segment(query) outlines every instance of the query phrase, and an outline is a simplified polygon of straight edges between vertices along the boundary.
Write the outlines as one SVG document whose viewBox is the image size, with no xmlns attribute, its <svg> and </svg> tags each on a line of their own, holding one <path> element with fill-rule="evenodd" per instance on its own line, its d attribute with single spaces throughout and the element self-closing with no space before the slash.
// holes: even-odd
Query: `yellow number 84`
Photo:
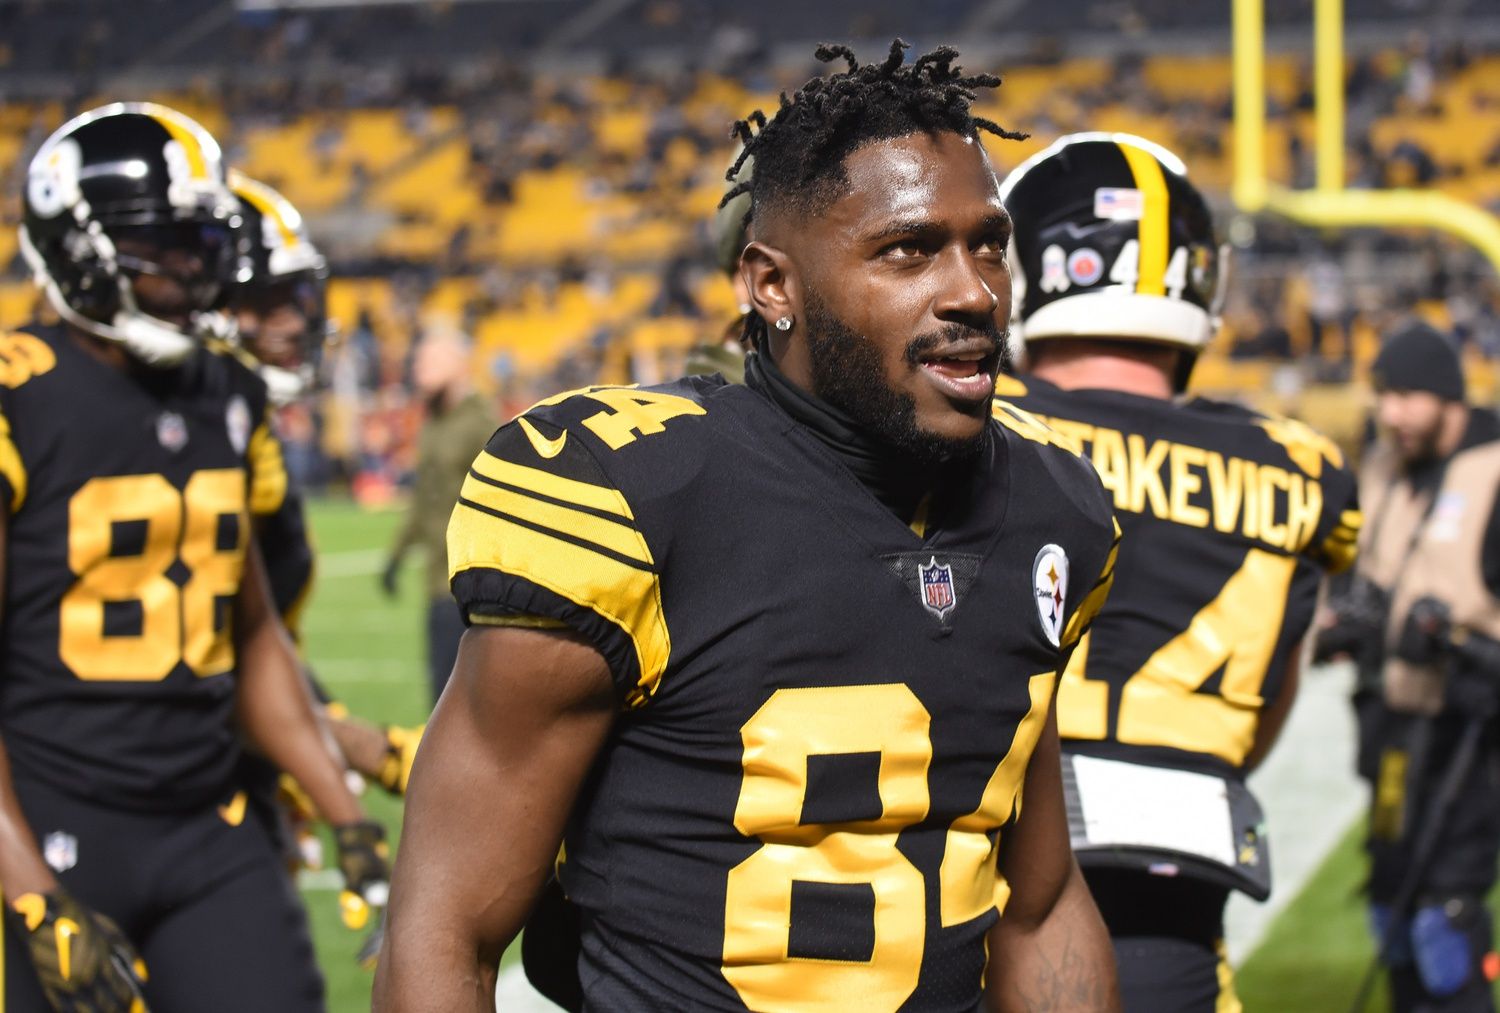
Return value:
<svg viewBox="0 0 1500 1013">
<path fill-rule="evenodd" d="M 59 628 L 59 656 L 78 678 L 87 680 L 160 681 L 182 660 L 198 677 L 224 673 L 234 666 L 230 623 L 217 621 L 221 601 L 236 594 L 241 581 L 248 528 L 245 473 L 237 468 L 195 472 L 180 494 L 161 474 L 93 478 L 77 491 L 69 502 L 68 557 L 76 581 L 62 599 Z M 139 632 L 108 636 L 106 629 L 107 604 L 139 604 Z M 115 553 L 114 541 L 122 525 L 141 524 L 139 551 Z M 219 545 L 220 517 L 237 517 L 235 545 Z M 180 589 L 167 573 L 179 559 L 191 576 Z"/>
<path fill-rule="evenodd" d="M 728 874 L 722 972 L 750 1010 L 810 1013 L 853 1009 L 876 1013 L 898 1010 L 918 985 L 926 932 L 924 875 L 896 847 L 900 832 L 928 817 L 928 775 L 933 756 L 929 713 L 907 685 L 897 684 L 779 689 L 742 728 L 744 774 L 734 822 L 740 833 L 762 840 L 762 847 Z M 1017 812 L 1026 767 L 1047 717 L 1057 675 L 1047 672 L 1030 679 L 1030 707 L 974 810 L 951 824 L 939 873 L 943 926 L 961 924 L 1004 902 L 1010 890 L 996 867 L 998 843 L 987 836 Z M 864 884 L 874 896 L 874 942 L 867 960 L 814 959 L 790 955 L 793 883 Z M 810 756 L 879 753 L 878 789 L 882 812 L 878 818 L 830 824 L 802 824 Z"/>
</svg>

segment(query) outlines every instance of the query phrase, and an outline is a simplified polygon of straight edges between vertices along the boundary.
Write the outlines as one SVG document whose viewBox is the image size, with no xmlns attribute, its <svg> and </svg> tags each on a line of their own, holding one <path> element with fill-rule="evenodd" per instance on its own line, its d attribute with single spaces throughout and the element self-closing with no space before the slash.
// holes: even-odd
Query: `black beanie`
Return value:
<svg viewBox="0 0 1500 1013">
<path fill-rule="evenodd" d="M 1411 391 L 1426 391 L 1450 401 L 1464 401 L 1465 388 L 1462 370 L 1456 349 L 1444 334 L 1424 322 L 1414 322 L 1404 325 L 1385 341 L 1371 368 L 1372 380 L 1377 390 Z"/>
</svg>

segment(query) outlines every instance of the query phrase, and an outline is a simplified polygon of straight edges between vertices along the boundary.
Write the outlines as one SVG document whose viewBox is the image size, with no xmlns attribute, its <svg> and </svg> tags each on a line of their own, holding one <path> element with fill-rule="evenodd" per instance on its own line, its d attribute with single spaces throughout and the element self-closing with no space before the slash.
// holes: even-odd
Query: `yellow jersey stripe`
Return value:
<svg viewBox="0 0 1500 1013">
<path fill-rule="evenodd" d="M 546 471 L 509 462 L 482 451 L 473 464 L 472 470 L 483 477 L 516 489 L 529 491 L 559 501 L 616 515 L 634 521 L 634 516 L 622 494 L 613 489 L 562 477 Z"/>
<path fill-rule="evenodd" d="M 18 512 L 26 499 L 28 478 L 27 472 L 18 450 L 12 438 L 8 420 L 4 415 L 0 415 L 0 475 L 10 484 L 12 493 L 10 507 L 12 514 Z"/>
<path fill-rule="evenodd" d="M 1029 441 L 1061 448 L 1077 456 L 1081 454 L 1081 446 L 1069 443 L 1056 431 L 1052 429 L 1036 416 L 1005 401 L 998 398 L 992 401 L 992 417 L 1006 428 Z"/>
<path fill-rule="evenodd" d="M 460 492 L 460 498 L 516 520 L 557 534 L 589 542 L 635 564 L 649 567 L 653 561 L 642 535 L 631 526 L 491 483 L 472 471 L 464 482 Z"/>
<path fill-rule="evenodd" d="M 1138 223 L 1139 251 L 1137 293 L 1148 295 L 1164 295 L 1169 246 L 1169 197 L 1161 167 L 1153 155 L 1131 144 L 1121 142 L 1118 147 L 1128 163 L 1137 187 L 1142 192 L 1142 213 Z"/>
<path fill-rule="evenodd" d="M 208 179 L 209 175 L 207 158 L 199 140 L 193 131 L 170 111 L 164 107 L 152 105 L 150 114 L 181 146 L 185 153 L 192 179 Z"/>
<path fill-rule="evenodd" d="M 1232 968 L 1228 961 L 1227 950 L 1223 939 L 1216 941 L 1215 949 L 1218 957 L 1216 971 L 1219 990 L 1215 1003 L 1215 1013 L 1243 1013 L 1243 1006 L 1237 995 Z"/>
<path fill-rule="evenodd" d="M 255 430 L 249 441 L 248 454 L 251 476 L 249 507 L 252 514 L 262 516 L 274 513 L 280 508 L 287 494 L 288 480 L 280 443 L 271 432 L 267 423 L 262 422 Z"/>
<path fill-rule="evenodd" d="M 1071 616 L 1061 638 L 1061 645 L 1065 648 L 1072 645 L 1084 634 L 1102 609 L 1112 588 L 1115 575 L 1115 566 L 1122 534 L 1117 520 L 1112 520 L 1114 531 L 1114 540 L 1098 580 Z"/>
<path fill-rule="evenodd" d="M 654 573 L 559 536 L 534 529 L 509 518 L 496 516 L 459 500 L 448 529 L 448 547 L 454 575 L 470 569 L 487 568 L 520 577 L 608 620 L 622 630 L 632 641 L 640 673 L 638 685 L 626 699 L 627 706 L 640 706 L 654 692 L 669 662 L 671 643 L 662 605 L 659 577 Z"/>
</svg>

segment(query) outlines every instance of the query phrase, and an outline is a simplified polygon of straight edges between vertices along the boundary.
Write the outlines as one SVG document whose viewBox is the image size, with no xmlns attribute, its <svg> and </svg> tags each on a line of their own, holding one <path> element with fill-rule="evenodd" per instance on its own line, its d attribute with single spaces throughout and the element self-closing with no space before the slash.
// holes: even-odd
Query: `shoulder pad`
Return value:
<svg viewBox="0 0 1500 1013">
<path fill-rule="evenodd" d="M 669 421 L 685 416 L 700 416 L 706 414 L 699 383 L 690 382 L 701 378 L 690 378 L 664 387 L 600 386 L 568 391 L 540 401 L 519 415 L 516 421 L 539 454 L 545 458 L 555 456 L 561 449 L 567 433 L 551 439 L 541 437 L 533 422 L 543 421 L 568 431 L 592 434 L 610 450 L 619 450 L 636 442 L 639 438 L 662 433 Z"/>
<path fill-rule="evenodd" d="M 1005 428 L 1031 442 L 1060 448 L 1075 456 L 1082 457 L 1081 444 L 1053 428 L 1031 413 L 999 398 L 992 400 L 992 417 Z"/>
<path fill-rule="evenodd" d="M 1331 468 L 1345 469 L 1345 459 L 1341 450 L 1333 441 L 1302 422 L 1291 418 L 1261 413 L 1254 420 L 1266 433 L 1272 441 L 1282 446 L 1295 464 L 1311 477 L 1321 478 L 1325 461 Z"/>
<path fill-rule="evenodd" d="M 51 371 L 56 366 L 56 354 L 46 342 L 39 338 L 23 332 L 0 333 L 0 384 L 12 389 L 19 387 L 31 379 Z"/>
</svg>

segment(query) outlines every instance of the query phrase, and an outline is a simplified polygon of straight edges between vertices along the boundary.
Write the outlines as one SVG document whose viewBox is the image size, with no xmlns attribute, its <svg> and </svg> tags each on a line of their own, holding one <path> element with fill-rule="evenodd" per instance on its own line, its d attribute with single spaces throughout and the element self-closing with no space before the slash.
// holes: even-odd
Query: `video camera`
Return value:
<svg viewBox="0 0 1500 1013">
<path fill-rule="evenodd" d="M 1445 694 L 1447 707 L 1455 710 L 1482 713 L 1493 713 L 1500 709 L 1500 641 L 1453 624 L 1449 605 L 1428 595 L 1415 601 L 1408 613 L 1395 646 L 1396 656 L 1414 665 L 1445 665 L 1447 676 Z"/>
</svg>

